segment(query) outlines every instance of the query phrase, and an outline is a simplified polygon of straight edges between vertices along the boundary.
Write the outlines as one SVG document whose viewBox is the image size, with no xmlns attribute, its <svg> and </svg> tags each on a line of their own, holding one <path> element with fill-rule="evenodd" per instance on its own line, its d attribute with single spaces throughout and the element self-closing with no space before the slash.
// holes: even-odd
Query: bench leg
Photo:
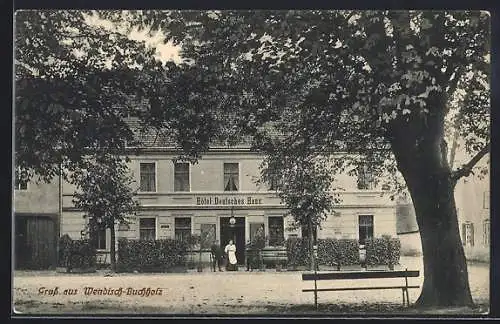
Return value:
<svg viewBox="0 0 500 324">
<path fill-rule="evenodd" d="M 405 298 L 406 300 L 405 295 L 405 288 L 402 288 L 402 292 L 403 302 L 403 308 L 405 305 Z"/>
<path fill-rule="evenodd" d="M 315 307 L 316 311 L 318 309 L 317 296 L 317 282 L 318 281 L 314 280 L 314 295 Z"/>
<path fill-rule="evenodd" d="M 410 306 L 409 297 L 408 288 L 404 289 L 406 290 L 406 298 L 407 306 L 409 307 Z"/>
</svg>

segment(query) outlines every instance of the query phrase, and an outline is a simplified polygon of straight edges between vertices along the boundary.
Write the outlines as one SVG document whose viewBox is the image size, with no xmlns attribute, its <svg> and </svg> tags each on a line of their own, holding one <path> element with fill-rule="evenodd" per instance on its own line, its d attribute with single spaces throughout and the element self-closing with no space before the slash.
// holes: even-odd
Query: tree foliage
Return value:
<svg viewBox="0 0 500 324">
<path fill-rule="evenodd" d="M 298 180 L 313 180 L 316 184 L 308 184 L 311 193 L 323 190 L 326 176 L 320 176 L 315 153 L 345 152 L 347 157 L 334 171 L 343 172 L 348 165 L 370 162 L 375 175 L 398 170 L 404 178 L 413 200 L 422 237 L 426 278 L 419 303 L 432 305 L 471 304 L 463 251 L 458 233 L 453 191 L 458 178 L 468 175 L 474 166 L 489 150 L 489 13 L 474 11 L 290 11 L 167 11 L 99 12 L 100 16 L 124 26 L 164 31 L 166 39 L 182 46 L 183 63 L 159 66 L 139 47 L 123 38 L 105 53 L 114 53 L 122 48 L 131 49 L 129 58 L 145 58 L 142 64 L 144 73 L 132 74 L 137 96 L 148 100 L 147 108 L 138 113 L 143 121 L 175 137 L 186 157 L 196 159 L 213 139 L 230 137 L 235 141 L 242 136 L 252 135 L 254 147 L 270 155 L 267 165 Z M 101 65 L 94 71 L 94 57 L 103 57 L 99 49 L 108 45 L 109 33 L 83 24 L 83 15 L 67 12 L 27 12 L 25 18 L 16 20 L 16 56 L 25 62 L 16 62 L 16 107 L 26 107 L 16 125 L 16 157 L 23 169 L 50 177 L 59 163 L 80 161 L 82 147 L 119 148 L 128 131 L 113 116 L 109 133 L 95 127 L 97 140 L 89 142 L 73 141 L 101 112 L 82 114 L 93 117 L 72 129 L 71 109 L 58 109 L 53 107 L 72 107 L 71 96 L 64 95 L 64 105 L 54 105 L 54 93 L 77 94 L 76 103 L 96 102 L 102 112 L 111 106 L 96 99 L 95 90 L 105 89 L 100 81 L 88 89 L 91 78 L 107 70 Z M 72 67 L 82 62 L 68 55 L 68 49 L 78 48 L 77 44 L 57 45 L 68 38 L 61 33 L 68 24 L 81 31 L 92 31 L 84 39 L 98 41 L 84 51 L 93 54 L 84 59 L 83 70 Z M 465 149 L 473 158 L 455 171 L 449 164 L 446 130 L 451 124 L 465 140 Z M 112 55 L 103 55 L 115 63 L 112 73 L 125 73 L 112 80 L 130 80 L 130 65 Z M 299 162 L 275 161 L 282 146 L 286 146 Z M 299 187 L 290 185 L 290 203 L 303 204 L 296 193 Z M 55 121 L 70 119 L 68 129 L 61 123 L 47 134 L 47 125 Z M 446 274 L 438 262 L 454 263 L 454 272 Z M 123 99 L 122 93 L 110 91 L 110 100 Z M 277 133 L 267 133 L 265 125 L 274 124 Z M 311 167 L 311 172 L 294 172 L 294 168 Z M 57 59 L 52 65 L 49 59 L 54 51 Z M 109 121 L 109 115 L 104 115 L 98 122 Z M 130 89 L 125 83 L 114 89 Z M 319 206 L 316 201 L 308 201 L 309 206 Z M 69 90 L 65 88 L 68 84 L 78 86 Z M 100 95 L 108 99 L 108 92 Z M 330 169 L 323 163 L 323 171 Z"/>
<path fill-rule="evenodd" d="M 263 122 L 293 117 L 300 110 L 307 109 L 308 124 L 295 126 L 307 128 L 311 143 L 317 150 L 351 151 L 375 154 L 390 153 L 394 145 L 392 139 L 414 138 L 433 128 L 442 135 L 442 125 L 452 106 L 448 104 L 462 93 L 459 109 L 465 113 L 455 115 L 462 118 L 461 135 L 468 139 L 466 149 L 472 154 L 479 152 L 489 138 L 488 123 L 481 123 L 489 118 L 489 16 L 487 12 L 455 11 L 451 12 L 439 11 L 242 11 L 235 12 L 200 11 L 134 12 L 136 19 L 130 23 L 163 30 L 168 39 L 182 45 L 182 55 L 191 69 L 198 69 L 201 79 L 206 79 L 225 92 L 223 96 L 218 92 L 205 96 L 206 100 L 218 98 L 219 104 L 239 109 L 240 122 L 245 130 L 255 133 Z"/>
<path fill-rule="evenodd" d="M 97 152 L 111 152 L 119 156 L 127 145 L 134 146 L 136 139 L 128 121 L 130 117 L 138 118 L 144 127 L 173 138 L 178 144 L 185 158 L 192 160 L 208 147 L 208 143 L 213 137 L 215 125 L 223 124 L 215 118 L 204 113 L 212 107 L 193 103 L 213 88 L 203 88 L 193 81 L 199 76 L 182 71 L 174 64 L 163 65 L 155 57 L 154 48 L 146 46 L 144 41 L 131 40 L 127 31 L 119 28 L 106 28 L 93 21 L 95 14 L 89 11 L 41 10 L 21 10 L 15 14 L 15 158 L 21 181 L 33 179 L 49 181 L 62 171 L 65 177 L 69 172 L 85 167 L 87 155 Z"/>
<path fill-rule="evenodd" d="M 126 165 L 120 159 L 108 154 L 102 154 L 94 157 L 91 162 L 86 164 L 86 168 L 77 170 L 70 176 L 78 186 L 73 196 L 73 202 L 76 208 L 83 210 L 85 218 L 91 218 L 95 221 L 93 224 L 100 227 L 89 229 L 96 230 L 100 228 L 111 228 L 116 224 L 121 223 L 128 224 L 129 217 L 133 216 L 139 205 L 134 198 L 136 184 L 134 179 L 130 176 L 130 171 Z"/>
<path fill-rule="evenodd" d="M 463 305 L 472 303 L 463 251 L 459 235 L 453 192 L 457 179 L 470 173 L 471 167 L 489 151 L 489 15 L 485 11 L 292 11 L 205 11 L 133 12 L 129 21 L 133 25 L 161 29 L 168 38 L 181 45 L 185 69 L 197 69 L 201 78 L 217 85 L 226 95 L 208 95 L 205 100 L 219 102 L 213 107 L 230 107 L 238 111 L 234 115 L 238 121 L 235 133 L 252 134 L 257 148 L 271 153 L 282 145 L 299 148 L 302 134 L 308 134 L 308 148 L 324 153 L 337 151 L 351 153 L 356 163 L 372 162 L 373 173 L 380 175 L 384 169 L 391 171 L 400 170 L 414 202 L 423 245 L 425 272 L 424 288 L 418 302 L 422 305 Z M 473 157 L 470 162 L 454 171 L 449 165 L 446 125 L 458 126 L 458 135 L 465 139 L 465 149 Z M 266 137 L 262 125 L 274 122 L 282 140 L 270 145 L 276 136 Z M 280 172 L 293 170 L 295 164 L 283 162 Z M 453 272 L 444 272 L 442 262 L 453 263 Z M 296 156 L 302 157 L 305 152 L 297 148 Z M 290 202 L 297 205 L 302 203 L 301 199 Z M 105 18 L 118 20 L 110 13 Z M 270 159 L 268 166 L 277 166 Z"/>
<path fill-rule="evenodd" d="M 111 265 L 114 271 L 116 265 L 115 246 L 115 225 L 120 224 L 128 225 L 130 217 L 136 216 L 136 212 L 140 207 L 139 202 L 134 199 L 135 191 L 135 180 L 131 177 L 129 168 L 123 162 L 121 158 L 108 154 L 99 154 L 87 159 L 86 168 L 82 169 L 78 169 L 70 176 L 77 185 L 77 189 L 73 195 L 73 202 L 75 207 L 84 212 L 83 218 L 87 219 L 86 227 L 91 240 L 95 240 L 97 232 L 102 229 L 110 229 L 111 233 Z"/>
</svg>

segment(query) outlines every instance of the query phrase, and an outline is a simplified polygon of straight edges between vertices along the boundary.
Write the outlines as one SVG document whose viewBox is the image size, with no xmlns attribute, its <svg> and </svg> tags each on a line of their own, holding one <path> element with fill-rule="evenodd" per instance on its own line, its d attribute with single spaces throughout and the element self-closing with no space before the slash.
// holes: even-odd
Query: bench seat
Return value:
<svg viewBox="0 0 500 324">
<path fill-rule="evenodd" d="M 359 271 L 347 272 L 343 271 L 339 272 L 313 273 L 302 273 L 302 281 L 314 281 L 314 289 L 302 289 L 302 292 L 313 292 L 314 294 L 315 307 L 318 308 L 317 297 L 318 292 L 337 291 L 375 290 L 392 289 L 401 289 L 403 298 L 403 307 L 405 304 L 409 307 L 409 298 L 408 289 L 413 289 L 420 288 L 420 286 L 408 284 L 408 277 L 419 277 L 420 273 L 418 270 L 410 270 L 412 271 L 407 270 L 400 271 Z M 374 279 L 385 279 L 393 278 L 404 278 L 404 285 L 382 286 L 345 287 L 333 288 L 318 288 L 318 281 L 343 280 Z"/>
</svg>

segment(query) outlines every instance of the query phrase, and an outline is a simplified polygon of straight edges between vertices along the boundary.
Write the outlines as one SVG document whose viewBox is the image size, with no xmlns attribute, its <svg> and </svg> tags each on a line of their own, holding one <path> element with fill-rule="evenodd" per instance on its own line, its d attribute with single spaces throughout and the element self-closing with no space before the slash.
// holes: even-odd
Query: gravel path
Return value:
<svg viewBox="0 0 500 324">
<path fill-rule="evenodd" d="M 312 287 L 312 282 L 301 282 L 301 272 L 212 272 L 172 274 L 120 274 L 109 276 L 102 274 L 83 275 L 73 274 L 56 274 L 52 272 L 16 272 L 13 280 L 14 292 L 13 297 L 16 311 L 23 313 L 65 313 L 72 312 L 95 313 L 103 312 L 110 313 L 151 313 L 178 314 L 271 313 L 279 309 L 286 309 L 296 307 L 308 307 L 313 304 L 313 293 L 301 293 L 302 289 Z M 400 290 L 374 290 L 372 291 L 353 291 L 327 292 L 319 294 L 319 303 L 334 305 L 359 305 L 360 310 L 367 309 L 364 305 L 384 305 L 390 309 L 399 310 L 402 298 Z M 469 265 L 470 282 L 473 296 L 476 301 L 484 304 L 488 303 L 489 289 L 489 266 L 481 265 Z M 401 279 L 385 279 L 376 281 L 364 280 L 351 281 L 343 280 L 328 285 L 332 287 L 374 285 L 384 285 L 394 283 L 401 283 Z M 421 268 L 421 258 L 401 258 L 402 266 L 411 269 Z M 100 289 L 114 289 L 114 295 L 90 294 L 89 287 Z M 409 301 L 414 302 L 419 295 L 420 289 L 411 289 Z M 416 278 L 409 278 L 409 284 L 422 285 L 423 276 Z M 139 296 L 141 290 L 149 296 Z M 57 294 L 52 294 L 57 286 Z M 121 296 L 118 289 L 122 287 Z"/>
</svg>

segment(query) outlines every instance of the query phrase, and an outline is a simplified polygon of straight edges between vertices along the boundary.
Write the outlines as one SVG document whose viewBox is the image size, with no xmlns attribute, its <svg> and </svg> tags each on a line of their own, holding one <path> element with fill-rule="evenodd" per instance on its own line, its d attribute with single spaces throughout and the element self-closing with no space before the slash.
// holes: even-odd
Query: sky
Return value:
<svg viewBox="0 0 500 324">
<path fill-rule="evenodd" d="M 176 46 L 171 42 L 164 43 L 165 36 L 160 32 L 156 33 L 153 37 L 149 36 L 147 30 L 139 31 L 137 29 L 133 29 L 128 35 L 130 39 L 138 41 L 143 41 L 149 46 L 156 48 L 156 56 L 160 61 L 164 63 L 168 61 L 172 61 L 176 63 L 181 63 L 180 51 L 180 47 Z M 92 25 L 96 25 L 101 26 L 107 29 L 112 30 L 117 29 L 117 26 L 110 22 L 93 16 L 87 16 L 87 22 Z M 124 28 L 118 28 L 118 32 L 119 31 L 125 34 L 126 32 Z"/>
</svg>

